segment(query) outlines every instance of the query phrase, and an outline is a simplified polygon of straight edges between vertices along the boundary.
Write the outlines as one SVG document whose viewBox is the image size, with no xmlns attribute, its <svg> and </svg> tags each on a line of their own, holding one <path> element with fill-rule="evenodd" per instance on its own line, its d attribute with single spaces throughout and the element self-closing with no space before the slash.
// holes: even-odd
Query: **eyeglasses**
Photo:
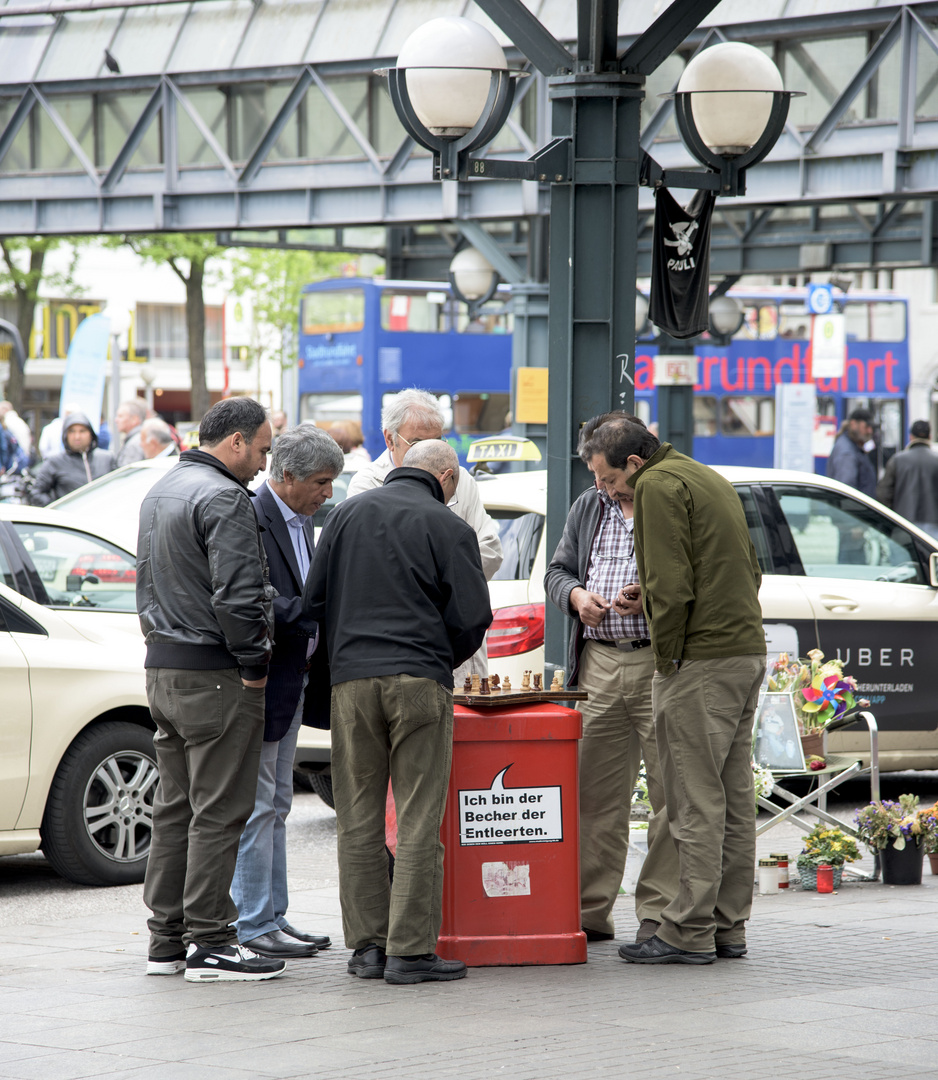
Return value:
<svg viewBox="0 0 938 1080">
<path fill-rule="evenodd" d="M 422 441 L 429 441 L 422 439 L 417 439 L 410 441 L 405 438 L 399 433 L 395 433 L 395 438 L 396 438 L 405 443 L 408 447 L 412 447 L 418 443 Z"/>
</svg>

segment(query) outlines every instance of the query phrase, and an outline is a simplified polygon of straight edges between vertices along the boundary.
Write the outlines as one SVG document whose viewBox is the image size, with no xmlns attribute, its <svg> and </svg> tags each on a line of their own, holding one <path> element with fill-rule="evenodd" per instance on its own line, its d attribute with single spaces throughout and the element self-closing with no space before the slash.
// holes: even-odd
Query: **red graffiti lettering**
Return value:
<svg viewBox="0 0 938 1080">
<path fill-rule="evenodd" d="M 650 391 L 654 390 L 654 358 L 647 354 L 638 354 L 636 358 L 635 381 L 635 391 Z"/>
<path fill-rule="evenodd" d="M 773 386 L 771 365 L 767 357 L 751 357 L 746 360 L 747 370 L 747 377 L 746 388 L 751 391 L 758 389 L 771 392 Z M 761 384 L 757 387 L 755 383 L 755 378 L 757 367 L 761 372 Z"/>
<path fill-rule="evenodd" d="M 727 391 L 739 391 L 745 389 L 745 378 L 744 361 L 740 358 L 736 358 L 736 382 L 730 383 L 729 378 L 728 367 L 729 359 L 723 356 L 720 363 L 721 387 Z"/>
</svg>

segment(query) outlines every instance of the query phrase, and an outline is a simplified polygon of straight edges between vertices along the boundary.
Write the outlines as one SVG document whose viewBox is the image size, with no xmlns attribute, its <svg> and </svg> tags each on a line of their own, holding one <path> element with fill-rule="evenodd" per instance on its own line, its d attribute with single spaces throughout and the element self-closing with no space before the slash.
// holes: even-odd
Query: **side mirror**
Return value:
<svg viewBox="0 0 938 1080">
<path fill-rule="evenodd" d="M 929 556 L 929 572 L 930 584 L 934 587 L 938 588 L 938 552 L 931 552 Z"/>
</svg>

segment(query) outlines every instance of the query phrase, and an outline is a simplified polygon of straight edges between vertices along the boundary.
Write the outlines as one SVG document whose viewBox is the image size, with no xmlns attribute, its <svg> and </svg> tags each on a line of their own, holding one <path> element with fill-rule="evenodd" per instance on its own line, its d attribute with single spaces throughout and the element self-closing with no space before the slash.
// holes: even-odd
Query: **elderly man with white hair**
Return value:
<svg viewBox="0 0 938 1080">
<path fill-rule="evenodd" d="M 173 457 L 178 456 L 178 450 L 175 443 L 170 426 L 161 418 L 156 417 L 145 420 L 141 426 L 139 436 L 144 459 L 152 459 L 158 457 Z"/>
<path fill-rule="evenodd" d="M 389 397 L 382 411 L 382 427 L 387 449 L 378 458 L 359 469 L 350 482 L 347 497 L 381 486 L 390 471 L 402 466 L 404 457 L 413 446 L 422 441 L 443 439 L 444 416 L 438 401 L 433 395 L 423 390 L 411 388 Z M 471 527 L 477 536 L 484 575 L 488 582 L 504 561 L 497 527 L 483 507 L 477 484 L 467 470 L 459 467 L 457 492 L 447 501 L 447 507 Z M 483 677 L 489 673 L 484 642 L 478 652 L 455 671 L 456 682 L 462 682 L 467 674 L 476 673 Z"/>
</svg>

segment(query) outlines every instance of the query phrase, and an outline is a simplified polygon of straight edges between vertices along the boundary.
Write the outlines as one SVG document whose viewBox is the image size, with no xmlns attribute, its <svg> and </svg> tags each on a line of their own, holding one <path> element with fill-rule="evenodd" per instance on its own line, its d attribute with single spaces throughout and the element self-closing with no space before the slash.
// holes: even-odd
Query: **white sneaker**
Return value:
<svg viewBox="0 0 938 1080">
<path fill-rule="evenodd" d="M 146 974 L 157 976 L 174 975 L 186 970 L 186 953 L 180 953 L 168 958 L 162 958 L 149 956 L 147 961 Z"/>
<path fill-rule="evenodd" d="M 243 945 L 233 945 L 209 948 L 193 943 L 188 948 L 185 965 L 185 980 L 196 982 L 223 981 L 258 981 L 277 977 L 286 969 L 285 961 L 261 957 Z"/>
</svg>

